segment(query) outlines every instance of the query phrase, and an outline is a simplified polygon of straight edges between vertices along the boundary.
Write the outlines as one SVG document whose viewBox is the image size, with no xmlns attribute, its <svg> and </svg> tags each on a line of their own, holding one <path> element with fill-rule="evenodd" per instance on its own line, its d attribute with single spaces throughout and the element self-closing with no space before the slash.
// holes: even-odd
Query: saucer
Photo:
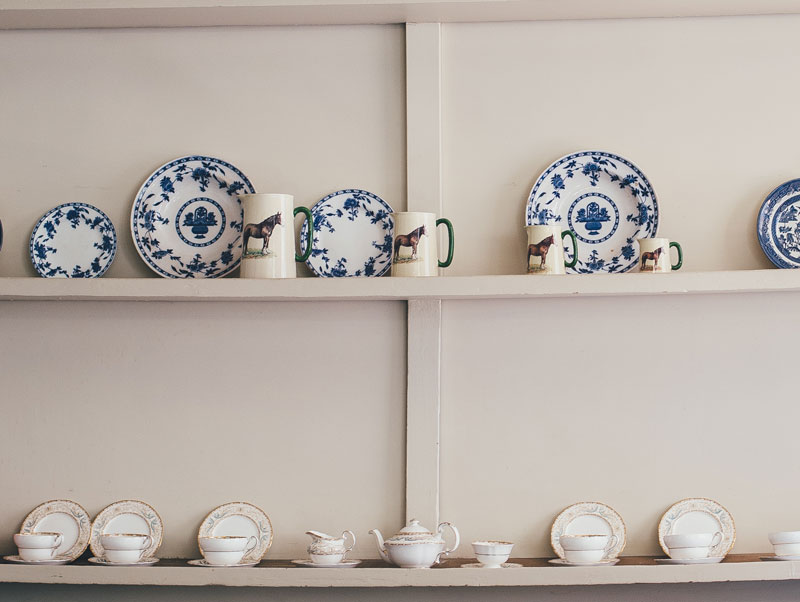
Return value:
<svg viewBox="0 0 800 602">
<path fill-rule="evenodd" d="M 557 565 L 570 566 L 610 566 L 614 565 L 618 563 L 620 559 L 619 558 L 607 559 L 595 562 L 570 562 L 565 559 L 558 558 L 556 559 L 551 559 L 547 562 Z"/>
<path fill-rule="evenodd" d="M 654 559 L 657 564 L 672 565 L 686 565 L 709 564 L 721 563 L 724 557 L 706 557 L 708 558 L 688 559 L 658 558 Z"/>
<path fill-rule="evenodd" d="M 3 559 L 10 562 L 34 565 L 63 565 L 72 561 L 74 559 L 63 556 L 58 556 L 52 559 L 28 561 L 23 559 L 17 555 L 11 556 L 4 556 Z"/>
<path fill-rule="evenodd" d="M 470 563 L 468 564 L 464 564 L 459 568 L 489 568 L 480 563 Z M 499 568 L 519 568 L 523 566 L 523 565 L 516 563 L 502 563 Z"/>
<path fill-rule="evenodd" d="M 242 562 L 234 564 L 212 564 L 208 563 L 205 559 L 196 559 L 194 560 L 189 560 L 187 564 L 194 566 L 198 566 L 212 568 L 220 568 L 243 567 L 249 567 L 256 566 L 260 561 L 250 562 Z"/>
<path fill-rule="evenodd" d="M 759 558 L 763 561 L 800 561 L 800 555 L 785 555 L 781 556 L 768 556 Z"/>
<path fill-rule="evenodd" d="M 153 557 L 146 557 L 138 561 L 130 563 L 116 563 L 108 561 L 102 558 L 92 557 L 87 560 L 88 562 L 95 564 L 106 566 L 150 566 L 158 563 L 160 559 Z"/>
<path fill-rule="evenodd" d="M 310 560 L 293 560 L 291 562 L 300 566 L 318 568 L 352 568 L 358 566 L 361 562 L 361 560 L 340 561 L 340 563 L 327 565 L 323 564 L 317 564 Z"/>
</svg>

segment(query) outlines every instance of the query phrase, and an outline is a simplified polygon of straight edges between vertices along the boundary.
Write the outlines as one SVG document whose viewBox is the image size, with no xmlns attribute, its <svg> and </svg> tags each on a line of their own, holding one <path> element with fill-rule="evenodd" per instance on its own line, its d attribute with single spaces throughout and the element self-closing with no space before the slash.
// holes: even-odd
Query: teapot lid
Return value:
<svg viewBox="0 0 800 602">
<path fill-rule="evenodd" d="M 433 542 L 439 542 L 443 541 L 440 535 L 433 533 L 421 525 L 417 519 L 411 519 L 408 525 L 400 530 L 395 535 L 388 539 L 386 543 L 401 543 L 414 542 L 418 543 Z"/>
</svg>

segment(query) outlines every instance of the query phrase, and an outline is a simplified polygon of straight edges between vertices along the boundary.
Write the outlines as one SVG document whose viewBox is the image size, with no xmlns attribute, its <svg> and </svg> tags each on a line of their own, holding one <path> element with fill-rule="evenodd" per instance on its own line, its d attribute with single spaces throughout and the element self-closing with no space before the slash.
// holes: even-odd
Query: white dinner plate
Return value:
<svg viewBox="0 0 800 602">
<path fill-rule="evenodd" d="M 626 529 L 622 517 L 614 510 L 605 504 L 594 502 L 581 502 L 569 506 L 558 515 L 554 521 L 551 530 L 551 545 L 554 551 L 561 559 L 565 558 L 564 550 L 560 543 L 560 536 L 565 535 L 615 535 L 618 539 L 607 555 L 605 559 L 614 559 L 622 552 L 626 543 Z"/>
<path fill-rule="evenodd" d="M 102 510 L 95 518 L 92 524 L 91 531 L 90 545 L 93 555 L 100 561 L 105 555 L 105 550 L 102 544 L 102 535 L 116 533 L 137 534 L 150 535 L 151 543 L 145 550 L 144 557 L 153 557 L 161 544 L 163 533 L 163 524 L 160 517 L 154 508 L 143 502 L 134 500 L 123 500 L 111 504 Z"/>
<path fill-rule="evenodd" d="M 71 561 L 76 559 L 83 554 L 89 544 L 91 528 L 91 522 L 88 514 L 84 508 L 75 502 L 68 500 L 52 500 L 35 507 L 23 520 L 20 533 L 27 534 L 39 532 L 48 532 L 61 533 L 63 539 L 61 544 L 57 549 L 57 555 L 64 557 Z"/>
<path fill-rule="evenodd" d="M 722 532 L 722 538 L 720 542 L 711 548 L 710 557 L 723 557 L 728 554 L 734 545 L 736 536 L 735 525 L 732 517 L 726 509 L 716 501 L 705 498 L 688 498 L 673 504 L 663 515 L 658 526 L 658 537 L 661 548 L 668 556 L 668 549 L 664 541 L 664 536 L 672 534 L 686 534 Z"/>
<path fill-rule="evenodd" d="M 198 548 L 200 538 L 210 536 L 255 536 L 258 542 L 256 546 L 243 557 L 244 562 L 259 562 L 266 553 L 272 544 L 273 530 L 270 519 L 264 511 L 254 505 L 244 502 L 232 502 L 218 507 L 211 511 L 202 522 L 198 532 Z"/>
</svg>

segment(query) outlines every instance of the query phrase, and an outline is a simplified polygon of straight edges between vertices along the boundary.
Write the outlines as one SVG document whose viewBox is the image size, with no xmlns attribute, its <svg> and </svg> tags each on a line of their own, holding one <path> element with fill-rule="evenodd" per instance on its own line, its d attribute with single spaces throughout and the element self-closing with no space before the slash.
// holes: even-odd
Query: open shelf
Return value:
<svg viewBox="0 0 800 602">
<path fill-rule="evenodd" d="M 529 586 L 672 583 L 741 581 L 772 581 L 800 579 L 800 561 L 761 561 L 759 554 L 729 555 L 721 564 L 668 566 L 655 565 L 653 557 L 624 557 L 617 566 L 585 567 L 561 567 L 548 564 L 546 559 L 511 559 L 525 566 L 521 568 L 494 570 L 475 568 L 459 568 L 462 564 L 475 562 L 473 558 L 450 560 L 431 570 L 393 568 L 378 560 L 368 560 L 355 569 L 317 569 L 297 567 L 286 560 L 267 560 L 256 567 L 242 568 L 208 568 L 188 566 L 183 559 L 164 560 L 152 567 L 111 567 L 90 565 L 84 561 L 64 566 L 36 566 L 7 563 L 0 564 L 0 582 L 120 585 L 202 586 L 207 585 L 265 587 L 350 587 Z"/>
<path fill-rule="evenodd" d="M 507 275 L 503 276 L 472 276 L 417 278 L 344 278 L 340 279 L 306 278 L 275 280 L 240 279 L 236 278 L 185 280 L 151 278 L 119 279 L 79 279 L 0 278 L 0 300 L 217 301 L 405 300 L 422 299 L 484 299 L 683 294 L 744 293 L 786 291 L 800 291 L 800 271 L 769 269 L 725 272 L 678 272 L 666 274 L 605 274 L 550 276 Z"/>
<path fill-rule="evenodd" d="M 74 0 L 67 4 L 61 0 L 0 0 L 0 29 L 58 28 L 219 26 L 224 25 L 309 25 L 332 24 L 380 24 L 414 22 L 455 22 L 588 19 L 798 14 L 800 6 L 791 0 L 649 0 L 645 3 L 626 0 L 443 0 L 234 0 Z"/>
</svg>

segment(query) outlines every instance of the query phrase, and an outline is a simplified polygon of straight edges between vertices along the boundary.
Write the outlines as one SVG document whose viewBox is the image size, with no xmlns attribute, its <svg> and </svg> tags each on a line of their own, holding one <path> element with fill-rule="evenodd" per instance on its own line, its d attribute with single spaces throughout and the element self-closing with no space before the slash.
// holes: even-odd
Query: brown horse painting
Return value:
<svg viewBox="0 0 800 602">
<path fill-rule="evenodd" d="M 412 254 L 410 259 L 417 259 L 417 249 L 421 236 L 427 235 L 425 225 L 423 225 L 406 235 L 399 235 L 395 238 L 394 245 L 394 262 L 396 263 L 399 259 L 399 252 L 401 247 L 412 247 Z"/>
<path fill-rule="evenodd" d="M 541 260 L 538 270 L 544 270 L 546 259 L 550 247 L 554 242 L 553 234 L 535 244 L 529 244 L 527 259 L 528 270 L 532 271 L 530 264 L 531 256 L 540 256 Z"/>
<path fill-rule="evenodd" d="M 659 259 L 663 251 L 663 247 L 659 247 L 653 251 L 641 253 L 641 270 L 645 271 L 645 263 L 648 259 L 653 261 L 652 271 L 656 271 L 658 265 Z"/>
<path fill-rule="evenodd" d="M 263 239 L 263 243 L 261 253 L 265 256 L 268 252 L 269 240 L 275 227 L 282 224 L 280 211 L 257 224 L 251 223 L 246 225 L 243 230 L 243 253 L 246 254 L 248 242 L 251 237 Z"/>
</svg>

